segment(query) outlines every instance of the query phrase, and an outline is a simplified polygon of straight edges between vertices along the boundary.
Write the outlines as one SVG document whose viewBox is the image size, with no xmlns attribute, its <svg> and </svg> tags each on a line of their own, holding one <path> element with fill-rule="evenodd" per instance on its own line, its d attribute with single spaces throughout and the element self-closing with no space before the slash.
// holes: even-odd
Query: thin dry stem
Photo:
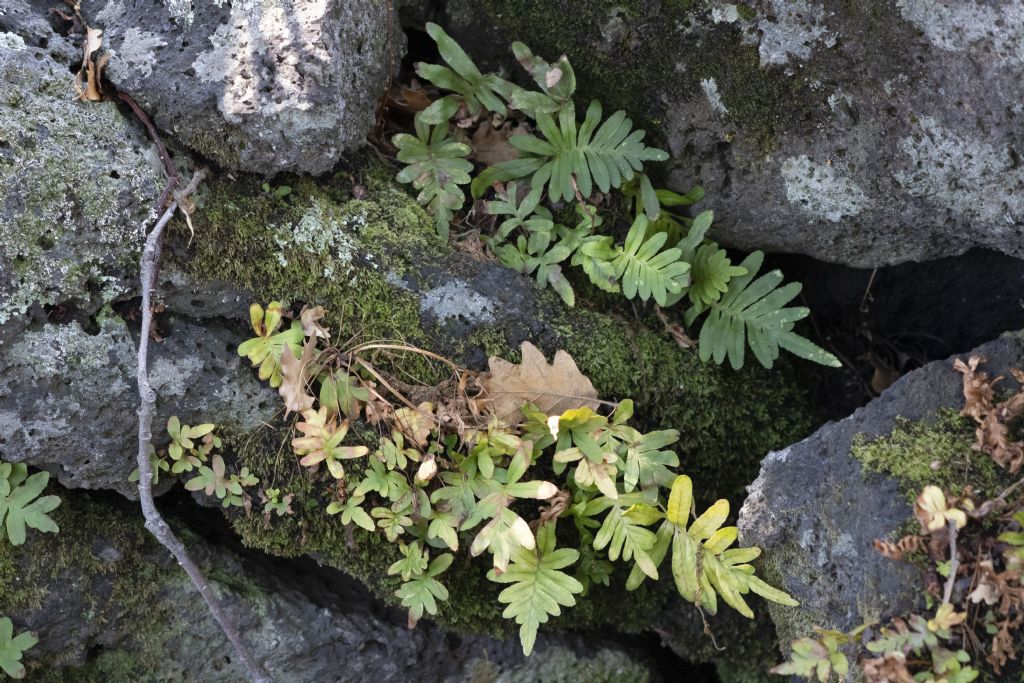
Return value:
<svg viewBox="0 0 1024 683">
<path fill-rule="evenodd" d="M 956 577 L 959 567 L 959 563 L 957 551 L 957 529 L 956 522 L 952 520 L 948 522 L 948 532 L 950 552 L 950 561 L 948 577 L 945 584 L 943 598 L 943 603 L 949 603 L 951 599 Z"/>
<path fill-rule="evenodd" d="M 138 442 L 139 496 L 146 527 L 163 546 L 168 549 L 188 575 L 206 603 L 208 608 L 234 647 L 253 681 L 257 683 L 271 683 L 272 679 L 252 655 L 241 638 L 237 626 L 213 593 L 201 571 L 189 555 L 186 548 L 170 528 L 155 506 L 152 490 L 152 472 L 149 454 L 152 437 L 152 424 L 156 394 L 149 384 L 148 373 L 148 348 L 152 321 L 151 294 L 161 251 L 161 238 L 164 229 L 178 208 L 178 200 L 170 204 L 146 239 L 140 263 L 142 298 L 142 324 L 138 348 L 137 379 L 140 402 L 138 413 Z M 194 191 L 205 175 L 205 171 L 200 169 L 179 197 L 186 197 Z"/>
</svg>

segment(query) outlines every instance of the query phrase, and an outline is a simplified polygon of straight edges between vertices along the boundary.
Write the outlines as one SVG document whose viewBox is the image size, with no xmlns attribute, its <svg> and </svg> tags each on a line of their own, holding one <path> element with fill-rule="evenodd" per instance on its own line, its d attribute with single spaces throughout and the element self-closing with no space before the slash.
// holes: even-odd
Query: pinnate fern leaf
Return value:
<svg viewBox="0 0 1024 683">
<path fill-rule="evenodd" d="M 27 671 L 21 661 L 25 651 L 37 644 L 38 639 L 33 633 L 23 632 L 14 637 L 13 624 L 8 617 L 0 617 L 0 671 L 14 679 L 21 679 L 25 677 Z"/>
<path fill-rule="evenodd" d="M 801 284 L 793 283 L 780 287 L 784 276 L 778 269 L 756 278 L 763 261 L 763 253 L 758 251 L 748 256 L 739 266 L 748 272 L 729 281 L 727 290 L 718 301 L 694 303 L 685 315 L 684 322 L 690 326 L 696 318 L 708 310 L 708 315 L 702 326 L 699 341 L 699 355 L 704 362 L 710 358 L 720 365 L 727 356 L 734 370 L 743 367 L 746 342 L 762 366 L 769 368 L 778 356 L 780 347 L 802 358 L 833 367 L 839 367 L 840 363 L 837 358 L 793 331 L 794 323 L 810 314 L 807 308 L 785 306 L 800 292 Z"/>
<path fill-rule="evenodd" d="M 58 525 L 47 515 L 61 504 L 58 496 L 40 496 L 49 481 L 49 473 L 41 472 L 28 476 L 25 464 L 0 463 L 0 541 L 7 539 L 11 545 L 22 545 L 26 539 L 26 526 L 45 533 L 54 533 L 58 531 Z"/>
<path fill-rule="evenodd" d="M 438 24 L 428 23 L 426 27 L 427 32 L 436 43 L 441 57 L 448 66 L 419 63 L 415 64 L 417 74 L 442 89 L 457 93 L 437 100 L 429 107 L 418 114 L 416 118 L 418 122 L 435 125 L 444 124 L 455 114 L 462 102 L 471 116 L 476 116 L 485 111 L 506 115 L 508 111 L 498 93 L 507 94 L 515 87 L 495 74 L 483 74 L 460 46 Z"/>
<path fill-rule="evenodd" d="M 394 594 L 401 599 L 401 604 L 409 609 L 409 623 L 413 625 L 425 614 L 434 615 L 438 613 L 437 601 L 448 601 L 449 593 L 447 589 L 436 577 L 446 571 L 453 561 L 453 555 L 446 553 L 435 558 L 423 572 L 414 575 L 407 579 Z"/>
<path fill-rule="evenodd" d="M 417 119 L 415 123 L 416 136 L 402 133 L 394 136 L 391 141 L 398 149 L 397 159 L 408 165 L 395 176 L 401 183 L 411 183 L 415 189 L 420 190 L 417 201 L 433 215 L 438 233 L 446 240 L 448 233 L 448 228 L 455 211 L 461 208 L 465 200 L 465 195 L 459 185 L 469 183 L 473 164 L 466 159 L 471 150 L 470 146 L 449 136 L 447 123 L 432 127 Z"/>
<path fill-rule="evenodd" d="M 557 113 L 557 121 L 550 113 L 538 112 L 536 117 L 537 127 L 544 139 L 529 135 L 512 136 L 508 142 L 520 152 L 520 158 L 500 163 L 486 169 L 474 180 L 471 187 L 474 196 L 478 197 L 494 183 L 529 176 L 533 187 L 546 185 L 551 199 L 573 200 L 577 187 L 583 197 L 588 197 L 596 185 L 603 193 L 630 180 L 643 169 L 645 161 L 665 161 L 669 156 L 663 151 L 643 144 L 644 130 L 633 130 L 631 121 L 621 109 L 601 124 L 602 106 L 597 100 L 591 102 L 584 120 L 578 127 L 572 103 L 564 104 Z"/>
<path fill-rule="evenodd" d="M 725 250 L 712 243 L 707 243 L 697 248 L 691 263 L 690 276 L 691 282 L 687 293 L 692 303 L 709 304 L 719 300 L 724 293 L 728 291 L 728 284 L 731 278 L 743 275 L 747 272 L 745 268 L 733 265 Z"/>
<path fill-rule="evenodd" d="M 659 305 L 666 305 L 669 295 L 679 294 L 689 283 L 688 274 L 691 265 L 680 260 L 681 250 L 675 247 L 661 251 L 666 239 L 665 233 L 656 233 L 647 237 L 648 220 L 642 213 L 635 220 L 627 236 L 623 247 L 613 262 L 616 277 L 620 278 L 623 295 L 630 300 L 638 296 L 645 301 L 653 297 Z"/>
<path fill-rule="evenodd" d="M 672 556 L 672 571 L 680 596 L 689 601 L 698 601 L 709 614 L 717 614 L 719 594 L 726 603 L 748 618 L 753 618 L 753 612 L 742 596 L 752 592 L 776 603 L 792 606 L 798 605 L 797 601 L 783 591 L 773 587 L 754 575 L 754 567 L 747 564 L 761 554 L 758 548 L 729 548 L 738 539 L 737 527 L 723 527 L 729 513 L 729 502 L 721 498 L 690 523 L 690 514 L 693 504 L 692 482 L 686 475 L 679 475 L 672 485 L 665 518 L 673 525 Z"/>
<path fill-rule="evenodd" d="M 564 104 L 570 101 L 576 87 L 575 74 L 566 56 L 563 55 L 553 63 L 549 63 L 540 57 L 533 54 L 529 47 L 520 42 L 512 42 L 513 54 L 522 67 L 530 73 L 541 92 L 531 91 L 516 87 L 513 88 L 508 99 L 511 107 L 525 112 L 534 118 L 539 112 L 554 113 Z"/>
<path fill-rule="evenodd" d="M 594 539 L 593 544 L 595 550 L 608 549 L 608 557 L 614 561 L 621 556 L 624 561 L 634 561 L 637 567 L 646 575 L 654 579 L 658 578 L 657 569 L 649 554 L 655 543 L 655 533 L 645 526 L 660 518 L 660 515 L 652 515 L 653 508 L 642 503 L 643 497 L 638 494 L 619 495 L 619 500 L 613 500 L 603 496 L 595 499 L 587 504 L 586 514 L 592 516 L 605 509 L 609 509 Z"/>
<path fill-rule="evenodd" d="M 559 616 L 561 608 L 574 606 L 576 602 L 574 595 L 583 593 L 583 586 L 579 581 L 561 570 L 577 562 L 579 555 L 578 551 L 569 548 L 555 549 L 555 524 L 551 523 L 538 528 L 536 549 L 532 550 L 521 547 L 514 550 L 508 570 L 500 574 L 492 570 L 488 572 L 488 578 L 496 583 L 512 584 L 499 593 L 499 601 L 507 605 L 502 614 L 506 618 L 514 619 L 520 626 L 520 638 L 524 654 L 529 655 L 533 650 L 538 628 L 552 616 Z"/>
</svg>

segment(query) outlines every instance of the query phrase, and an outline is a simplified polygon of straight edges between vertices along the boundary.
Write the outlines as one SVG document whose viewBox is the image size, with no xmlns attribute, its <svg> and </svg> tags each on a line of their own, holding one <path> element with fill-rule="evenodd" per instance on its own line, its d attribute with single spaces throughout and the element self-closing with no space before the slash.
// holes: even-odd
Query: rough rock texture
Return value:
<svg viewBox="0 0 1024 683">
<path fill-rule="evenodd" d="M 45 49 L 60 63 L 71 64 L 81 60 L 81 51 L 74 46 L 70 40 L 54 32 L 51 22 L 55 19 L 54 15 L 47 13 L 47 9 L 52 6 L 45 0 L 6 0 L 0 8 L 0 44 L 9 48 L 24 45 Z M 5 31 L 8 35 L 2 35 Z"/>
<path fill-rule="evenodd" d="M 151 144 L 109 103 L 83 103 L 74 101 L 70 73 L 42 49 L 32 47 L 14 33 L 0 41 L 0 352 L 27 319 L 26 312 L 41 318 L 43 305 L 66 304 L 91 312 L 131 290 L 145 223 L 149 220 L 152 205 L 163 186 L 158 164 L 155 168 L 149 158 Z"/>
<path fill-rule="evenodd" d="M 139 402 L 135 382 L 136 340 L 124 321 L 109 311 L 97 317 L 96 329 L 85 330 L 79 322 L 33 326 L 0 351 L 0 456 L 11 462 L 25 461 L 52 471 L 66 487 L 111 488 L 131 497 L 137 494 L 127 477 L 135 467 L 137 435 L 132 422 Z M 154 425 L 159 445 L 167 418 L 174 414 L 189 425 L 208 421 L 250 430 L 277 411 L 277 394 L 259 383 L 233 352 L 236 335 L 215 324 L 200 327 L 186 320 L 173 320 L 173 333 L 151 347 L 150 381 L 160 398 Z"/>
<path fill-rule="evenodd" d="M 882 621 L 913 607 L 920 595 L 918 570 L 886 559 L 872 549 L 873 539 L 888 538 L 913 516 L 907 497 L 896 478 L 867 472 L 850 452 L 858 434 L 868 441 L 891 434 L 899 419 L 935 421 L 941 409 L 963 407 L 961 376 L 952 370 L 952 359 L 932 363 L 902 378 L 877 399 L 844 420 L 827 425 L 803 441 L 768 455 L 741 511 L 739 524 L 743 543 L 764 547 L 767 572 L 802 603 L 800 608 L 771 607 L 782 642 L 808 634 L 811 625 L 845 630 L 873 620 Z M 1007 374 L 1008 367 L 1024 367 L 1024 335 L 1007 335 L 961 357 L 978 354 L 989 358 L 985 369 L 993 374 Z M 889 466 L 895 472 L 908 467 L 905 461 Z M 922 468 L 927 472 L 934 454 L 928 454 Z M 1007 484 L 1011 475 L 998 471 Z M 1008 380 L 1006 390 L 1015 386 Z"/>
<path fill-rule="evenodd" d="M 211 2 L 164 4 L 150 0 L 85 0 L 82 10 L 89 24 L 104 29 L 104 46 L 112 56 L 105 73 L 118 88 L 132 95 L 162 129 L 192 149 L 226 167 L 271 174 L 287 169 L 317 174 L 329 170 L 346 150 L 361 146 L 374 121 L 377 99 L 386 89 L 392 70 L 401 55 L 403 40 L 386 3 L 369 0 L 294 0 Z"/>
<path fill-rule="evenodd" d="M 108 681 L 112 683 L 147 680 L 235 683 L 247 680 L 227 641 L 185 575 L 145 530 L 137 510 L 80 493 L 54 491 L 65 499 L 54 515 L 61 528 L 57 535 L 29 534 L 29 542 L 17 548 L 0 545 L 0 613 L 11 617 L 17 630 L 35 631 L 41 641 L 25 655 L 32 681 Z M 292 683 L 382 681 L 543 681 L 595 680 L 631 683 L 653 679 L 651 666 L 637 652 L 591 640 L 553 636 L 541 637 L 537 654 L 527 661 L 515 645 L 485 638 L 450 635 L 426 622 L 409 632 L 402 612 L 386 608 L 351 579 L 304 565 L 276 567 L 259 558 L 237 553 L 223 540 L 215 545 L 176 523 L 220 598 L 224 600 L 257 657 L 277 680 Z"/>
<path fill-rule="evenodd" d="M 474 57 L 517 73 L 508 44 L 520 39 L 549 59 L 566 52 L 576 70 L 583 104 L 589 96 L 628 110 L 670 151 L 669 186 L 683 191 L 698 183 L 708 192 L 702 207 L 716 210 L 715 238 L 735 247 L 804 253 L 826 261 L 869 267 L 959 254 L 979 244 L 1024 257 L 1024 172 L 1018 159 L 1024 149 L 1022 87 L 1024 80 L 1024 5 L 1018 0 L 901 0 L 852 4 L 843 0 L 758 0 L 748 3 L 612 1 L 446 0 L 441 11 L 424 10 L 437 3 L 409 2 L 408 21 L 416 25 L 428 17 L 447 25 Z"/>
</svg>

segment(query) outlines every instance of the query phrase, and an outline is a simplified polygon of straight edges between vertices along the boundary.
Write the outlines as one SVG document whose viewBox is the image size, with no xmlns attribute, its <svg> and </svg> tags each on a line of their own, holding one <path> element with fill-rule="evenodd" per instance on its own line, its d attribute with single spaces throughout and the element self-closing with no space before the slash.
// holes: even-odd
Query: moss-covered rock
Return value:
<svg viewBox="0 0 1024 683">
<path fill-rule="evenodd" d="M 950 407 L 938 411 L 931 419 L 915 421 L 900 418 L 890 435 L 871 441 L 860 434 L 855 437 L 850 454 L 861 463 L 866 472 L 882 473 L 895 478 L 908 501 L 913 502 L 925 486 L 934 485 L 950 492 L 960 492 L 967 484 L 982 498 L 994 497 L 1004 488 L 1008 474 L 986 454 L 977 452 L 973 448 L 976 438 L 974 422 Z"/>
<path fill-rule="evenodd" d="M 39 313 L 44 305 L 67 304 L 93 311 L 132 290 L 146 222 L 164 181 L 147 157 L 150 144 L 118 111 L 115 104 L 74 101 L 67 68 L 54 61 L 45 51 L 11 41 L 0 46 L 0 156 L 0 346 L 20 329 L 29 310 Z"/>
<path fill-rule="evenodd" d="M 240 683 L 246 679 L 227 640 L 183 571 L 144 529 L 138 509 L 116 500 L 54 489 L 64 501 L 52 515 L 61 528 L 57 534 L 29 533 L 27 544 L 15 548 L 0 542 L 0 614 L 11 617 L 17 630 L 34 630 L 41 641 L 25 654 L 31 682 L 121 683 L 192 680 L 213 683 Z M 402 613 L 384 608 L 354 582 L 341 576 L 270 564 L 259 558 L 243 555 L 194 533 L 179 520 L 171 520 L 254 652 L 277 681 L 304 682 L 373 680 L 394 681 L 533 680 L 539 668 L 549 681 L 597 680 L 629 683 L 650 680 L 653 670 L 642 653 L 603 642 L 544 637 L 534 658 L 526 660 L 515 646 L 483 638 L 461 638 L 425 624 L 410 632 Z"/>
<path fill-rule="evenodd" d="M 1020 145 L 1019 129 L 1006 116 L 1004 92 L 1019 92 L 1022 64 L 1017 37 L 1020 18 L 1005 19 L 1000 8 L 942 0 L 927 5 L 909 2 L 850 2 L 846 0 L 663 0 L 447 0 L 443 2 L 404 0 L 406 23 L 419 30 L 428 18 L 444 25 L 475 59 L 523 79 L 508 44 L 519 39 L 550 61 L 566 53 L 577 75 L 580 112 L 591 97 L 603 100 L 607 111 L 622 107 L 671 153 L 671 162 L 654 173 L 679 192 L 699 183 L 707 192 L 706 206 L 717 213 L 713 237 L 733 247 L 805 253 L 823 260 L 867 267 L 959 254 L 978 244 L 1021 256 L 1019 233 L 1024 209 L 1019 190 L 1024 177 L 1008 150 Z"/>
<path fill-rule="evenodd" d="M 337 340 L 401 339 L 479 369 L 491 354 L 517 360 L 519 342 L 529 339 L 550 354 L 557 349 L 568 349 L 605 399 L 635 398 L 639 423 L 646 428 L 678 428 L 681 433 L 682 468 L 696 479 L 702 501 L 721 496 L 736 499 L 766 449 L 790 442 L 807 431 L 814 414 L 791 369 L 733 371 L 701 363 L 692 351 L 679 349 L 666 335 L 610 314 L 584 308 L 566 309 L 556 296 L 510 270 L 449 250 L 437 238 L 431 221 L 402 189 L 373 168 L 363 169 L 364 199 L 350 199 L 348 176 L 340 174 L 326 183 L 287 178 L 291 191 L 282 198 L 253 178 L 211 183 L 194 218 L 195 238 L 179 225 L 173 263 L 198 290 L 243 288 L 257 301 L 279 300 L 325 306 L 328 325 Z M 397 556 L 398 548 L 381 537 L 344 527 L 338 518 L 325 515 L 331 486 L 300 468 L 288 447 L 289 433 L 276 421 L 254 431 L 234 430 L 226 433 L 226 448 L 265 483 L 295 495 L 294 515 L 265 522 L 258 516 L 233 515 L 234 526 L 247 544 L 287 557 L 308 555 L 360 578 L 382 598 L 393 602 L 398 580 L 383 571 Z M 672 646 L 685 655 L 706 659 L 714 653 L 701 637 L 699 615 L 674 601 L 671 581 L 651 582 L 632 595 L 622 591 L 625 575 L 615 575 L 612 589 L 596 588 L 554 625 L 636 632 L 657 629 L 667 603 L 693 617 L 673 620 Z M 486 563 L 460 558 L 444 578 L 453 596 L 437 620 L 459 631 L 509 634 L 495 599 L 499 588 L 485 580 Z M 445 375 L 416 354 L 380 361 L 423 382 L 437 381 Z M 188 300 L 187 289 L 174 292 L 174 300 Z M 245 316 L 244 303 L 235 314 Z"/>
<path fill-rule="evenodd" d="M 878 398 L 843 421 L 827 425 L 806 440 L 767 456 L 739 516 L 743 541 L 765 547 L 765 573 L 802 602 L 798 609 L 771 605 L 771 614 L 783 643 L 808 634 L 813 626 L 847 630 L 868 622 L 884 622 L 916 608 L 923 592 L 917 567 L 883 558 L 872 546 L 876 539 L 894 540 L 908 530 L 913 519 L 911 503 L 925 485 L 934 484 L 956 493 L 969 484 L 981 495 L 997 494 L 1014 479 L 982 453 L 972 452 L 973 425 L 957 416 L 963 404 L 962 376 L 954 371 L 951 360 L 934 362 L 903 377 Z M 1011 334 L 969 353 L 988 358 L 985 369 L 994 376 L 1024 365 L 1024 339 Z"/>
<path fill-rule="evenodd" d="M 326 185 L 295 179 L 283 200 L 264 190 L 256 179 L 213 184 L 194 220 L 196 233 L 189 247 L 177 250 L 177 266 L 199 287 L 243 288 L 256 301 L 282 300 L 326 307 L 328 325 L 346 343 L 394 338 L 418 345 L 480 370 L 492 354 L 516 360 L 520 343 L 529 339 L 548 353 L 565 348 L 606 400 L 635 399 L 638 420 L 647 427 L 678 428 L 685 469 L 704 482 L 704 498 L 737 496 L 755 472 L 757 456 L 806 432 L 814 419 L 806 394 L 799 387 L 793 366 L 783 363 L 772 373 L 748 366 L 742 373 L 700 362 L 693 351 L 679 349 L 665 334 L 588 308 L 566 309 L 552 292 L 538 289 L 532 281 L 494 263 L 476 260 L 445 247 L 434 233 L 431 221 L 407 194 L 375 170 L 369 171 L 367 199 L 348 199 L 348 183 L 339 176 Z M 422 382 L 445 376 L 417 355 L 391 360 L 392 366 L 414 374 Z M 248 308 L 243 302 L 235 313 L 243 318 Z"/>
</svg>

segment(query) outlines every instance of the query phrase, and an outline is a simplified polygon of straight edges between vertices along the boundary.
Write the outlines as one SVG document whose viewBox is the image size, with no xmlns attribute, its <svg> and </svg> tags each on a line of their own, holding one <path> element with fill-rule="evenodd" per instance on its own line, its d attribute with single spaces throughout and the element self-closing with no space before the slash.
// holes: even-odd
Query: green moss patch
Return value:
<svg viewBox="0 0 1024 683">
<path fill-rule="evenodd" d="M 975 434 L 973 422 L 951 408 L 939 411 L 934 421 L 910 421 L 901 418 L 890 435 L 868 442 L 861 434 L 856 438 L 851 451 L 852 456 L 862 463 L 866 471 L 882 473 L 892 476 L 899 482 L 901 491 L 912 503 L 924 487 L 931 484 L 951 493 L 960 493 L 966 485 L 971 485 L 979 496 L 995 496 L 1008 484 L 1008 475 L 988 455 L 972 450 Z"/>
<path fill-rule="evenodd" d="M 181 634 L 183 624 L 167 603 L 159 598 L 169 584 L 188 581 L 185 575 L 152 560 L 161 550 L 142 525 L 141 517 L 96 501 L 87 494 L 71 493 L 61 490 L 62 504 L 51 515 L 61 529 L 56 535 L 31 533 L 25 545 L 15 548 L 0 542 L 0 614 L 11 615 L 17 622 L 19 613 L 35 611 L 46 605 L 46 609 L 79 610 L 70 620 L 129 620 L 132 634 L 123 645 L 128 651 L 115 649 L 103 652 L 83 668 L 68 668 L 70 653 L 49 653 L 36 662 L 32 649 L 25 655 L 36 681 L 116 681 L 141 680 L 154 671 L 165 669 L 163 643 Z M 62 586 L 77 586 L 66 596 L 52 595 Z M 81 590 L 81 582 L 89 583 L 90 590 Z"/>
</svg>

